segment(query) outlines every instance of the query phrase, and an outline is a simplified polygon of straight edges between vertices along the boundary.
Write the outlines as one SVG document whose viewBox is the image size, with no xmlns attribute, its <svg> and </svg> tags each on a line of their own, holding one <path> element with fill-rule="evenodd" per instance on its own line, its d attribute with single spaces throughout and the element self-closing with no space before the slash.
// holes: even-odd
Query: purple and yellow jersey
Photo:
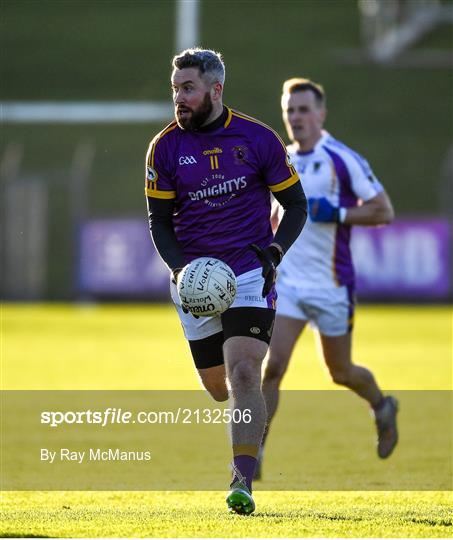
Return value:
<svg viewBox="0 0 453 540">
<path fill-rule="evenodd" d="M 276 192 L 286 189 L 299 181 L 299 177 L 291 164 L 284 144 L 276 132 L 261 122 L 234 110 L 227 109 L 226 121 L 214 130 L 193 132 L 181 130 L 174 121 L 157 135 L 150 144 L 146 159 L 145 193 L 149 197 L 175 200 L 173 223 L 176 236 L 182 248 L 187 263 L 198 257 L 209 256 L 224 260 L 238 276 L 261 265 L 249 247 L 252 242 L 264 247 L 271 243 L 273 238 L 270 222 L 270 192 Z"/>
</svg>

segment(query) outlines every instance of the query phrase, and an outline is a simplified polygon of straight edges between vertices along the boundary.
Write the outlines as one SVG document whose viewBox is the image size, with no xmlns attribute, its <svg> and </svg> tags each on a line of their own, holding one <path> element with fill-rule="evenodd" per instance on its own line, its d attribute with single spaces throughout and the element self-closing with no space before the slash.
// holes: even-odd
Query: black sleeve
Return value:
<svg viewBox="0 0 453 540">
<path fill-rule="evenodd" d="M 160 199 L 152 197 L 147 197 L 148 218 L 151 236 L 157 251 L 171 271 L 185 266 L 182 250 L 174 232 L 173 221 L 174 200 Z"/>
<path fill-rule="evenodd" d="M 297 183 L 281 191 L 273 193 L 274 197 L 281 205 L 284 209 L 284 213 L 281 221 L 275 234 L 274 241 L 282 247 L 284 253 L 286 253 L 303 229 L 307 216 L 307 201 L 301 183 Z"/>
</svg>

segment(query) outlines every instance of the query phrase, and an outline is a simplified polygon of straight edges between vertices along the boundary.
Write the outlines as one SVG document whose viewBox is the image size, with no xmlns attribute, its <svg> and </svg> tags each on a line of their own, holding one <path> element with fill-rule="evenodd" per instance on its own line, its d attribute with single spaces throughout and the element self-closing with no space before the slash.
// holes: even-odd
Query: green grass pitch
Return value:
<svg viewBox="0 0 453 540">
<path fill-rule="evenodd" d="M 368 491 L 278 492 L 256 491 L 257 512 L 251 517 L 230 516 L 226 511 L 223 492 L 6 492 L 2 493 L 1 536 L 100 537 L 304 537 L 451 537 L 453 496 L 447 491 L 396 491 L 390 492 Z M 3 305 L 1 315 L 2 388 L 10 389 L 198 389 L 199 385 L 173 307 L 137 306 Z M 385 389 L 412 390 L 451 390 L 452 376 L 451 356 L 452 310 L 447 307 L 360 307 L 356 321 L 354 356 L 359 361 L 369 366 Z M 319 361 L 311 331 L 307 331 L 298 344 L 284 384 L 285 389 L 334 389 Z"/>
</svg>

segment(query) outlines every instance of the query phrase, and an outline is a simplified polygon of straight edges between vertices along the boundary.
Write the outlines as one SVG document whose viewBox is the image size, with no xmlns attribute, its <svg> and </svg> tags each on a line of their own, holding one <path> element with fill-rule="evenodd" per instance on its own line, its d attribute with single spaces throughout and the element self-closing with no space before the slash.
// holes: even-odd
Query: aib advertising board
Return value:
<svg viewBox="0 0 453 540">
<path fill-rule="evenodd" d="M 357 294 L 360 300 L 411 301 L 444 301 L 451 298 L 451 223 L 444 219 L 400 219 L 385 227 L 354 227 L 352 235 L 352 253 L 356 271 Z M 169 273 L 153 246 L 145 220 L 135 219 L 88 220 L 82 228 L 80 242 L 79 290 L 82 296 L 94 298 L 119 298 L 164 301 L 169 299 Z"/>
</svg>

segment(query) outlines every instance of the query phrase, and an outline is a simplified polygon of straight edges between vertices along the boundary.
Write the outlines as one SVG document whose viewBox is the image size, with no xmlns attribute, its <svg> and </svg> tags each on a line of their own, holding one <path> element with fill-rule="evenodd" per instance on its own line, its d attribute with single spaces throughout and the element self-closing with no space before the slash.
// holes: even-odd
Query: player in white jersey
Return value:
<svg viewBox="0 0 453 540">
<path fill-rule="evenodd" d="M 309 203 L 309 217 L 302 232 L 285 256 L 277 281 L 278 304 L 275 324 L 262 386 L 266 401 L 268 418 L 266 435 L 278 405 L 279 387 L 286 370 L 295 344 L 308 321 L 318 328 L 323 357 L 334 382 L 347 387 L 369 402 L 375 417 L 378 434 L 378 455 L 382 458 L 389 457 L 397 442 L 396 415 L 398 406 L 394 397 L 383 395 L 370 371 L 352 362 L 351 353 L 354 300 L 354 273 L 349 244 L 352 225 L 380 225 L 390 223 L 394 216 L 392 205 L 383 187 L 375 176 L 366 160 L 322 129 L 326 117 L 325 94 L 321 86 L 307 79 L 290 79 L 283 84 L 282 102 L 283 120 L 292 143 L 288 148 L 292 163 L 298 172 Z"/>
</svg>

